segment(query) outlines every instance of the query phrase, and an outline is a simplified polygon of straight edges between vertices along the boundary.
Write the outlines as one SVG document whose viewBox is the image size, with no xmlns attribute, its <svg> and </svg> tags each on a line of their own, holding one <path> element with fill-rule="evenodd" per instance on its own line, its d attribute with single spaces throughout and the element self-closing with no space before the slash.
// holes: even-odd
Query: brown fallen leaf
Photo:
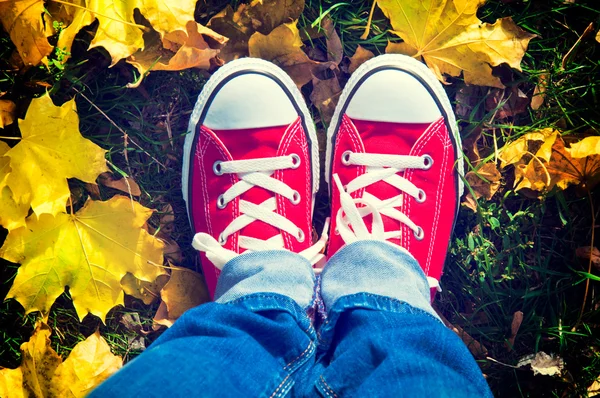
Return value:
<svg viewBox="0 0 600 398">
<path fill-rule="evenodd" d="M 335 29 L 334 24 L 331 18 L 327 17 L 322 19 L 321 26 L 325 33 L 326 38 L 327 52 L 327 59 L 337 65 L 341 63 L 344 54 L 343 51 L 343 46 L 338 34 Z"/>
<path fill-rule="evenodd" d="M 466 332 L 459 326 L 451 323 L 440 313 L 440 311 L 435 308 L 434 309 L 442 321 L 447 327 L 455 332 L 461 339 L 475 358 L 484 358 L 488 356 L 488 351 L 486 347 L 482 344 L 476 340 Z"/>
<path fill-rule="evenodd" d="M 117 176 L 109 172 L 105 172 L 98 176 L 98 183 L 111 188 L 116 189 L 125 193 L 135 196 L 141 196 L 141 190 L 139 186 L 132 177 L 126 177 L 118 179 L 114 178 Z"/>
<path fill-rule="evenodd" d="M 348 68 L 348 73 L 351 74 L 361 65 L 365 62 L 374 57 L 374 53 L 370 51 L 359 45 L 358 45 L 354 54 L 350 59 L 350 64 Z"/>
<path fill-rule="evenodd" d="M 560 376 L 564 367 L 564 361 L 560 356 L 546 353 L 541 351 L 533 355 L 528 355 L 520 359 L 515 367 L 522 367 L 528 365 L 530 365 L 534 375 Z"/>
<path fill-rule="evenodd" d="M 498 19 L 494 24 L 484 23 L 477 16 L 477 11 L 484 1 L 456 0 L 435 0 L 427 2 L 426 8 L 421 1 L 407 0 L 378 0 L 377 4 L 391 21 L 392 32 L 403 39 L 402 44 L 390 43 L 386 49 L 387 53 L 401 53 L 423 60 L 441 81 L 445 81 L 444 75 L 458 76 L 462 73 L 467 84 L 471 84 L 504 88 L 500 78 L 492 74 L 492 67 L 505 63 L 515 69 L 520 70 L 520 63 L 530 40 L 536 36 L 521 29 L 509 18 Z"/>
<path fill-rule="evenodd" d="M 544 103 L 547 94 L 545 94 L 549 84 L 550 75 L 546 71 L 538 76 L 538 82 L 535 87 L 531 101 L 531 108 L 534 110 L 538 110 Z"/>
<path fill-rule="evenodd" d="M 495 111 L 495 118 L 500 119 L 504 119 L 509 117 L 513 117 L 517 115 L 525 112 L 530 101 L 526 94 L 521 91 L 517 86 L 505 89 L 492 89 L 490 93 L 486 96 L 486 111 Z"/>
<path fill-rule="evenodd" d="M 585 247 L 580 247 L 576 249 L 576 256 L 578 257 L 589 261 L 591 256 L 591 260 L 594 265 L 598 268 L 600 268 L 600 251 L 598 248 L 594 247 L 590 250 L 590 246 L 583 246 Z"/>
<path fill-rule="evenodd" d="M 204 278 L 201 274 L 185 268 L 179 267 L 171 267 L 171 276 L 168 282 L 160 292 L 162 302 L 154 318 L 155 324 L 161 325 L 169 327 L 187 310 L 209 301 L 210 299 Z"/>
<path fill-rule="evenodd" d="M 313 77 L 313 90 L 310 96 L 310 100 L 318 110 L 322 120 L 327 125 L 329 125 L 334 113 L 338 101 L 342 91 L 338 79 L 335 75 L 334 77 L 326 80 L 321 80 Z"/>
<path fill-rule="evenodd" d="M 112 354 L 106 341 L 100 335 L 98 331 L 76 345 L 64 362 L 52 348 L 49 337 L 51 333 L 50 327 L 44 323 L 40 322 L 29 340 L 21 345 L 22 359 L 20 367 L 13 369 L 0 369 L 0 396 L 7 398 L 36 397 L 84 397 L 93 389 L 115 372 L 122 367 L 122 358 Z"/>
<path fill-rule="evenodd" d="M 513 318 L 511 324 L 511 334 L 508 340 L 508 344 L 507 347 L 510 352 L 513 348 L 515 343 L 515 340 L 521 325 L 524 317 L 524 315 L 522 311 L 517 311 L 513 314 Z"/>
<path fill-rule="evenodd" d="M 43 15 L 45 15 L 43 0 L 13 0 L 0 2 L 0 21 L 9 35 L 25 65 L 30 66 L 35 66 L 42 62 L 53 51 L 53 46 L 49 43 L 47 38 L 54 33 L 50 21 L 44 20 Z"/>
<path fill-rule="evenodd" d="M 249 39 L 249 55 L 252 57 L 261 58 L 275 63 L 287 72 L 299 88 L 312 81 L 313 75 L 316 75 L 323 70 L 332 67 L 337 67 L 334 62 L 319 62 L 311 60 L 301 48 L 303 45 L 297 26 L 297 21 L 278 26 L 268 36 L 256 31 Z"/>
<path fill-rule="evenodd" d="M 152 30 L 144 34 L 145 47 L 127 58 L 127 62 L 133 65 L 140 72 L 140 78 L 133 83 L 129 83 L 127 87 L 138 87 L 143 77 L 151 70 L 177 71 L 185 69 L 196 68 L 209 69 L 211 61 L 219 52 L 219 48 L 227 41 L 225 37 L 193 21 L 188 21 L 185 26 L 186 30 L 178 30 L 161 35 L 157 31 Z"/>
<path fill-rule="evenodd" d="M 13 123 L 15 119 L 16 107 L 15 103 L 13 101 L 0 99 L 0 128 L 4 129 L 4 127 Z"/>
<path fill-rule="evenodd" d="M 264 35 L 268 35 L 275 28 L 285 23 L 289 23 L 299 18 L 304 8 L 304 0 L 255 0 L 247 4 L 241 3 L 235 11 L 229 5 L 210 20 L 207 26 L 229 39 L 218 56 L 226 62 L 249 55 L 248 42 L 251 35 L 258 31 Z"/>
<path fill-rule="evenodd" d="M 492 196 L 496 193 L 500 186 L 501 175 L 494 162 L 488 162 L 483 165 L 478 167 L 476 171 L 469 171 L 465 177 L 468 183 L 475 194 L 476 199 L 483 197 L 487 200 L 491 200 Z"/>
</svg>

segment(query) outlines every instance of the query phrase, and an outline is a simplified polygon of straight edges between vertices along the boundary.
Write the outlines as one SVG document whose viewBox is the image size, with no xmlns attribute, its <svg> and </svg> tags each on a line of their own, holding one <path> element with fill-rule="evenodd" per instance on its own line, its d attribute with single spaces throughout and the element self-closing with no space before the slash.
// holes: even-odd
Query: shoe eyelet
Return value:
<svg viewBox="0 0 600 398">
<path fill-rule="evenodd" d="M 305 235 L 303 231 L 299 228 L 297 234 L 296 238 L 298 242 L 303 243 L 305 239 Z"/>
<path fill-rule="evenodd" d="M 221 165 L 222 161 L 215 161 L 215 162 L 213 165 L 213 171 L 215 175 L 220 176 L 223 174 L 222 168 Z"/>
<path fill-rule="evenodd" d="M 414 233 L 415 238 L 420 241 L 421 240 L 423 240 L 424 236 L 424 231 L 421 227 L 417 227 L 417 231 L 415 232 Z"/>
<path fill-rule="evenodd" d="M 290 202 L 294 205 L 300 204 L 301 198 L 300 194 L 296 191 L 294 191 L 291 200 L 290 198 Z"/>
<path fill-rule="evenodd" d="M 418 195 L 416 199 L 416 200 L 418 203 L 422 203 L 425 202 L 426 198 L 426 194 L 424 190 L 420 189 L 419 190 Z"/>
<path fill-rule="evenodd" d="M 292 167 L 293 169 L 297 169 L 300 165 L 301 164 L 301 160 L 299 156 L 297 154 L 293 154 L 291 155 L 292 161 Z"/>
<path fill-rule="evenodd" d="M 226 207 L 227 203 L 225 203 L 224 197 L 223 195 L 219 195 L 219 197 L 217 199 L 217 208 L 220 209 L 224 209 Z"/>
<path fill-rule="evenodd" d="M 350 156 L 352 152 L 348 150 L 343 153 L 341 159 L 342 164 L 347 166 L 350 165 Z"/>
<path fill-rule="evenodd" d="M 431 156 L 426 154 L 422 156 L 423 158 L 423 163 L 424 167 L 423 170 L 428 170 L 433 164 L 433 160 Z"/>
<path fill-rule="evenodd" d="M 222 245 L 226 244 L 227 240 L 226 236 L 225 238 L 223 234 L 224 233 L 221 233 L 218 238 L 218 242 L 221 246 Z"/>
</svg>

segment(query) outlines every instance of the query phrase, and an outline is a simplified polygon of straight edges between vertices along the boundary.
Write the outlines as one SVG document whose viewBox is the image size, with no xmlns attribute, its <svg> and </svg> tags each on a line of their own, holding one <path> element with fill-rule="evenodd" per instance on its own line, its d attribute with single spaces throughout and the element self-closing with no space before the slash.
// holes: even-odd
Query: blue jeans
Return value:
<svg viewBox="0 0 600 398">
<path fill-rule="evenodd" d="M 317 298 L 327 316 L 322 319 L 313 309 L 315 276 L 309 263 L 299 255 L 283 251 L 258 252 L 241 255 L 225 265 L 217 286 L 215 301 L 189 310 L 144 352 L 93 391 L 90 397 L 281 397 L 285 396 L 360 397 L 492 397 L 491 393 L 476 363 L 462 341 L 440 321 L 429 303 L 429 288 L 423 271 L 412 257 L 390 244 L 372 241 L 359 241 L 345 247 L 332 257 L 321 275 Z M 312 322 L 307 310 L 320 321 Z"/>
</svg>

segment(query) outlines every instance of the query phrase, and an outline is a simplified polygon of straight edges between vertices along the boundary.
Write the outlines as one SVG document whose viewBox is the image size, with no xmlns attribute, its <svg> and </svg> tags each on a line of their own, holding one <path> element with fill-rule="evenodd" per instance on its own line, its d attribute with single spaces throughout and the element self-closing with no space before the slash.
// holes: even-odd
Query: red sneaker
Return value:
<svg viewBox="0 0 600 398">
<path fill-rule="evenodd" d="M 192 244 L 200 253 L 203 270 L 210 294 L 214 295 L 217 279 L 224 264 L 243 252 L 284 249 L 301 254 L 314 264 L 322 255 L 323 241 L 312 244 L 312 216 L 315 194 L 319 186 L 318 145 L 314 125 L 301 93 L 288 75 L 274 64 L 257 59 L 246 58 L 230 62 L 218 70 L 205 85 L 192 113 L 184 148 L 182 188 L 192 229 L 196 234 Z"/>
<path fill-rule="evenodd" d="M 383 55 L 366 62 L 353 75 L 344 89 L 328 131 L 327 142 L 326 178 L 330 186 L 332 213 L 332 231 L 327 256 L 330 257 L 346 244 L 359 240 L 382 240 L 401 247 L 418 261 L 428 278 L 432 289 L 438 288 L 448 246 L 463 189 L 462 176 L 461 145 L 454 115 L 449 101 L 440 83 L 425 65 L 409 57 L 400 55 Z"/>
</svg>

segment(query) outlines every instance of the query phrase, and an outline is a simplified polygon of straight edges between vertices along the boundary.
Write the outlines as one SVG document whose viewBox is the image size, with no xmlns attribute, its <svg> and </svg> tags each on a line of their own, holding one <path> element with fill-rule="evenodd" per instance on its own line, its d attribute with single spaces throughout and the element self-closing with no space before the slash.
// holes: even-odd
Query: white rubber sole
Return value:
<svg viewBox="0 0 600 398">
<path fill-rule="evenodd" d="M 270 62 L 255 58 L 242 58 L 228 63 L 215 72 L 205 84 L 198 98 L 190 118 L 187 135 L 185 139 L 183 154 L 182 183 L 182 191 L 189 217 L 188 191 L 190 159 L 192 148 L 197 131 L 197 127 L 207 102 L 213 92 L 223 80 L 235 73 L 245 71 L 253 71 L 264 72 L 278 79 L 281 84 L 291 93 L 302 114 L 311 146 L 311 153 L 313 180 L 313 199 L 319 187 L 319 152 L 317 136 L 313 120 L 301 93 L 293 81 L 282 69 Z"/>
<path fill-rule="evenodd" d="M 448 123 L 456 145 L 456 154 L 458 161 L 457 168 L 459 175 L 459 199 L 464 191 L 464 184 L 462 178 L 464 175 L 464 168 L 462 160 L 463 155 L 461 142 L 457 124 L 454 113 L 449 100 L 441 84 L 426 65 L 408 56 L 397 54 L 387 54 L 378 56 L 364 63 L 354 72 L 344 88 L 327 131 L 327 144 L 326 153 L 325 176 L 326 181 L 331 189 L 331 161 L 334 144 L 333 139 L 338 126 L 342 111 L 355 87 L 362 79 L 366 75 L 371 71 L 378 68 L 389 66 L 419 76 L 423 83 L 429 87 L 430 91 L 434 93 L 445 114 L 448 118 Z"/>
</svg>

